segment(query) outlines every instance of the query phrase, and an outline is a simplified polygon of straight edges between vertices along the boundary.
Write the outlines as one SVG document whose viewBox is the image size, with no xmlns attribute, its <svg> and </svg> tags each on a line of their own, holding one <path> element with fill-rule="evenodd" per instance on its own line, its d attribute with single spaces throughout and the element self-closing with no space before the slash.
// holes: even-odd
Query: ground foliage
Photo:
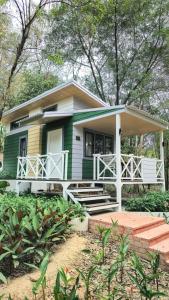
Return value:
<svg viewBox="0 0 169 300">
<path fill-rule="evenodd" d="M 169 210 L 169 193 L 167 192 L 162 193 L 160 192 L 149 192 L 143 195 L 130 198 L 126 201 L 125 205 L 125 209 L 129 211 L 141 211 L 160 212 L 168 212 Z"/>
<path fill-rule="evenodd" d="M 46 280 L 46 272 L 49 259 L 48 253 L 44 258 L 40 266 L 40 276 L 33 285 L 32 290 L 33 295 L 37 299 L 50 300 L 48 299 L 59 300 L 131 300 L 168 299 L 168 289 L 169 285 L 168 274 L 160 269 L 159 264 L 159 254 L 148 254 L 149 258 L 149 262 L 140 258 L 133 252 L 129 251 L 129 242 L 127 236 L 118 235 L 117 241 L 112 240 L 112 234 L 117 236 L 117 232 L 115 226 L 118 224 L 113 224 L 112 228 L 98 227 L 98 232 L 96 235 L 87 233 L 85 235 L 88 241 L 87 248 L 83 250 L 83 254 L 77 261 L 73 269 L 60 269 L 57 274 L 54 288 L 48 287 L 48 283 Z"/>
<path fill-rule="evenodd" d="M 22 273 L 33 265 L 39 265 L 47 251 L 51 251 L 53 245 L 65 240 L 70 228 L 69 224 L 72 219 L 78 216 L 83 216 L 83 211 L 78 205 L 74 205 L 60 198 L 46 199 L 48 198 L 36 198 L 32 196 L 22 196 L 20 197 L 13 194 L 4 194 L 0 196 L 0 272 L 0 280 L 5 282 L 7 277 L 13 274 Z"/>
</svg>

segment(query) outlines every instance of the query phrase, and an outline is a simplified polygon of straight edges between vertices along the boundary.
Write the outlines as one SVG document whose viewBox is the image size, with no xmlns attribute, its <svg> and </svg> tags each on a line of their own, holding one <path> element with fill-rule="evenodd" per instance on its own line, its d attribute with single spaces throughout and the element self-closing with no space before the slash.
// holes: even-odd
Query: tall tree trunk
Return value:
<svg viewBox="0 0 169 300">
<path fill-rule="evenodd" d="M 114 44 L 115 48 L 115 72 L 116 88 L 116 98 L 115 105 L 119 105 L 120 104 L 119 97 L 119 68 L 118 51 L 118 28 L 117 11 L 117 0 L 115 2 L 115 7 L 114 14 L 115 12 L 114 19 L 115 17 L 114 28 L 114 36 L 115 46 Z"/>
</svg>

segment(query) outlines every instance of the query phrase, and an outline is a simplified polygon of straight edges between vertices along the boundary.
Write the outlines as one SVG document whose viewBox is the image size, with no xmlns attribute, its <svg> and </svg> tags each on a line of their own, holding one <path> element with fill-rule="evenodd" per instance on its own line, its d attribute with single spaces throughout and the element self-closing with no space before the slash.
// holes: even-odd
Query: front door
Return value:
<svg viewBox="0 0 169 300">
<path fill-rule="evenodd" d="M 62 128 L 58 129 L 56 129 L 48 132 L 47 141 L 47 153 L 50 154 L 47 165 L 48 175 L 49 173 L 49 178 L 60 178 L 61 171 L 63 166 L 62 165 L 61 155 L 58 154 L 62 152 L 63 146 Z"/>
</svg>

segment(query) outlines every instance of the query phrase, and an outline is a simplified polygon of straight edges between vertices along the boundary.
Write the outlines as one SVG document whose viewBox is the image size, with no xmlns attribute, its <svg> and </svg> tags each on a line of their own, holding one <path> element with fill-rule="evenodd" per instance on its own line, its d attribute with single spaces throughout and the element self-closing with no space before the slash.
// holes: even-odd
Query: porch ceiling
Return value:
<svg viewBox="0 0 169 300">
<path fill-rule="evenodd" d="M 135 135 L 139 135 L 152 132 L 156 132 L 167 129 L 167 125 L 165 125 L 152 119 L 137 113 L 131 111 L 127 109 L 120 113 L 121 115 L 121 127 L 122 135 L 124 136 Z M 76 126 L 91 129 L 102 132 L 111 134 L 115 134 L 115 126 L 116 114 L 111 114 L 113 115 L 102 115 L 94 119 L 92 119 L 84 120 L 83 122 L 75 123 Z"/>
</svg>

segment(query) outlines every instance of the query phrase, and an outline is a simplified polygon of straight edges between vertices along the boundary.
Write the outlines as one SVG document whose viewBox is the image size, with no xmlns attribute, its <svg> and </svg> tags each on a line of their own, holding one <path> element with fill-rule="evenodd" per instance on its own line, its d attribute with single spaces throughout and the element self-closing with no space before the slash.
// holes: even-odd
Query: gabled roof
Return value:
<svg viewBox="0 0 169 300">
<path fill-rule="evenodd" d="M 17 114 L 28 114 L 31 109 L 34 109 L 39 107 L 40 105 L 45 106 L 46 101 L 50 98 L 50 101 L 54 103 L 54 101 L 64 99 L 65 97 L 69 97 L 73 96 L 77 97 L 87 103 L 96 108 L 99 107 L 109 107 L 109 104 L 106 103 L 98 97 L 81 85 L 75 81 L 70 81 L 70 82 L 62 84 L 43 93 L 19 105 L 12 108 L 12 109 L 8 110 L 3 113 L 3 118 L 4 120 L 9 119 L 6 117 L 11 116 Z"/>
<path fill-rule="evenodd" d="M 131 135 L 142 134 L 150 132 L 156 132 L 168 129 L 168 122 L 164 121 L 159 118 L 148 113 L 142 110 L 140 110 L 132 106 L 118 105 L 120 106 L 111 106 L 108 108 L 96 109 L 88 110 L 80 112 L 75 112 L 73 117 L 74 125 L 85 128 L 91 128 L 97 131 L 101 131 L 112 134 L 115 133 L 115 114 L 121 114 L 121 127 L 123 135 Z"/>
</svg>

